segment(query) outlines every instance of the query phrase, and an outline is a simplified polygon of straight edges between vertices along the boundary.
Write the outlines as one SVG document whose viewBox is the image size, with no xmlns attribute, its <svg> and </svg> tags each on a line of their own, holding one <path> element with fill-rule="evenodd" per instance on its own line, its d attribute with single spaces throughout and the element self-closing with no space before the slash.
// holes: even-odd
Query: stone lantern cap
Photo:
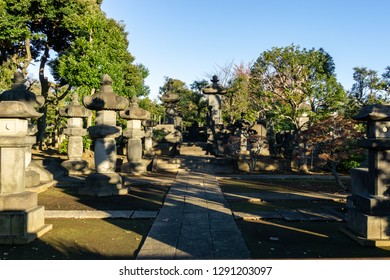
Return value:
<svg viewBox="0 0 390 280">
<path fill-rule="evenodd" d="M 4 101 L 0 102 L 0 118 L 38 118 L 42 116 L 43 114 L 36 111 L 29 103 L 25 103 L 20 101 Z"/>
<path fill-rule="evenodd" d="M 128 108 L 127 108 L 123 111 L 120 112 L 120 116 L 125 119 L 134 120 L 145 120 L 150 119 L 150 112 L 139 107 L 137 97 L 133 97 L 130 104 Z"/>
<path fill-rule="evenodd" d="M 102 111 L 102 110 L 117 111 L 125 110 L 127 106 L 128 108 L 129 103 L 128 99 L 124 97 L 116 95 L 113 91 L 112 84 L 112 80 L 109 75 L 105 74 L 102 79 L 101 86 L 100 90 L 96 93 L 90 96 L 84 96 L 83 103 L 85 107 L 91 110 Z"/>
<path fill-rule="evenodd" d="M 175 93 L 173 91 L 173 82 L 171 78 L 168 82 L 167 89 L 167 91 L 161 96 L 161 100 L 165 103 L 177 103 L 179 100 L 179 96 Z"/>
<path fill-rule="evenodd" d="M 67 106 L 63 108 L 60 108 L 59 111 L 60 116 L 71 118 L 86 118 L 90 116 L 91 115 L 91 111 L 87 109 L 79 103 L 78 99 L 78 95 L 77 93 L 73 93 L 71 103 Z"/>
<path fill-rule="evenodd" d="M 212 85 L 207 86 L 202 89 L 202 92 L 205 94 L 212 94 L 225 95 L 227 92 L 227 90 L 223 88 L 223 87 L 218 84 L 219 80 L 217 76 L 215 75 L 211 78 Z"/>
<path fill-rule="evenodd" d="M 14 77 L 12 80 L 14 84 L 12 85 L 11 90 L 5 91 L 0 95 L 0 101 L 19 101 L 29 105 L 34 108 L 39 108 L 43 106 L 45 102 L 45 98 L 43 96 L 34 94 L 34 93 L 28 90 L 25 84 L 26 79 L 24 78 L 23 74 L 19 72 L 15 72 Z"/>
<path fill-rule="evenodd" d="M 352 118 L 359 121 L 386 121 L 390 120 L 390 105 L 376 104 L 378 105 L 372 105 L 364 106 L 357 115 Z"/>
</svg>

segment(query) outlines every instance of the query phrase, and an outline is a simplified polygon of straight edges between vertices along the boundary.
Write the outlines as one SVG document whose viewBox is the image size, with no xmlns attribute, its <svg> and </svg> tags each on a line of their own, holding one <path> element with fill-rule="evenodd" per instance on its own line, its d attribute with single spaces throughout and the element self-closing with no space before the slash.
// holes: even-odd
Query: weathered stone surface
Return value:
<svg viewBox="0 0 390 280">
<path fill-rule="evenodd" d="M 119 111 L 124 110 L 129 104 L 128 99 L 124 97 L 116 95 L 113 91 L 111 78 L 109 75 L 105 74 L 102 79 L 101 86 L 100 90 L 91 96 L 84 96 L 83 103 L 85 107 L 91 110 L 102 111 L 100 110 Z"/>
<path fill-rule="evenodd" d="M 23 75 L 23 74 L 19 72 L 15 72 L 14 77 L 12 80 L 14 84 L 12 85 L 11 90 L 4 91 L 0 96 L 0 101 L 18 101 L 22 103 L 28 107 L 35 108 L 39 108 L 43 106 L 45 101 L 44 97 L 40 95 L 37 95 L 32 92 L 28 90 L 25 84 L 26 80 Z M 20 110 L 18 110 L 16 114 L 23 112 Z M 3 113 L 8 116 L 8 111 L 7 113 Z M 27 109 L 28 112 L 32 109 Z"/>
<path fill-rule="evenodd" d="M 24 118 L 38 118 L 42 116 L 44 114 L 38 112 L 31 106 L 18 101 L 4 101 L 0 102 L 0 118 L 19 118 L 17 117 Z"/>
<path fill-rule="evenodd" d="M 72 100 L 70 104 L 64 108 L 60 108 L 59 111 L 60 116 L 67 117 L 71 119 L 74 118 L 79 118 L 77 119 L 85 118 L 91 116 L 91 111 L 85 108 L 84 106 L 80 105 L 78 98 L 78 94 L 75 92 L 72 96 Z M 69 119 L 68 121 L 68 127 L 72 127 L 73 125 L 69 123 Z M 83 126 L 79 124 L 75 126 L 77 127 L 81 127 Z"/>
<path fill-rule="evenodd" d="M 44 207 L 37 205 L 37 195 L 34 193 L 26 192 L 26 166 L 31 166 L 31 146 L 35 141 L 35 137 L 31 136 L 34 130 L 32 129 L 28 119 L 36 118 L 42 115 L 34 110 L 44 104 L 44 98 L 36 95 L 26 89 L 22 73 L 16 73 L 12 89 L 3 93 L 0 97 L 0 210 L 0 243 L 28 243 L 47 231 L 51 229 L 51 225 L 44 225 Z M 34 175 L 30 178 L 36 178 L 38 173 L 31 169 L 30 173 Z"/>
<path fill-rule="evenodd" d="M 390 192 L 390 177 L 389 170 L 390 166 L 389 162 L 390 152 L 390 105 L 370 105 L 362 108 L 358 115 L 354 117 L 356 120 L 367 121 L 367 139 L 360 140 L 359 145 L 368 149 L 368 171 L 361 169 L 354 169 L 352 172 L 352 195 L 348 197 L 347 204 L 348 227 L 356 236 L 355 240 L 360 240 L 359 243 L 364 244 L 378 244 L 377 241 L 390 242 L 390 200 L 389 196 Z M 360 242 L 363 239 L 376 242 Z M 349 230 L 348 235 L 350 236 Z"/>
</svg>

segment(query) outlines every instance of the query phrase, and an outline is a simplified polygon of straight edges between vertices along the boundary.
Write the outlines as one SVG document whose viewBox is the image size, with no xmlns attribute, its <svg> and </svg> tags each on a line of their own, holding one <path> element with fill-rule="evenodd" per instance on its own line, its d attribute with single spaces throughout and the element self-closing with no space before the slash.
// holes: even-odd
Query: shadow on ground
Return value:
<svg viewBox="0 0 390 280">
<path fill-rule="evenodd" d="M 338 193 L 332 180 L 306 179 L 294 179 L 276 180 L 253 178 L 247 178 L 234 179 L 220 178 L 219 182 L 233 212 L 243 214 L 245 219 L 236 219 L 252 258 L 257 259 L 304 259 L 335 258 L 339 259 L 370 258 L 390 258 L 390 248 L 363 247 L 351 239 L 340 230 L 341 226 L 346 226 L 346 194 Z M 287 217 L 279 214 L 287 213 L 292 215 Z M 258 215 L 253 215 L 249 213 L 257 213 Z"/>
</svg>

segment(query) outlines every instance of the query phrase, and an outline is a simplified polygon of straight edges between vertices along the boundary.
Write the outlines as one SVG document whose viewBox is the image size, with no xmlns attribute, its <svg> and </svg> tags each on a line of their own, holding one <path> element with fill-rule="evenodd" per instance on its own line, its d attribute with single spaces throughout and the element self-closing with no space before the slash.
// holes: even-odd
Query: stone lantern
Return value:
<svg viewBox="0 0 390 280">
<path fill-rule="evenodd" d="M 143 126 L 145 131 L 144 140 L 144 156 L 148 157 L 152 157 L 154 156 L 153 143 L 153 126 L 154 128 L 157 124 L 157 122 L 153 120 L 146 120 L 142 121 L 142 126 Z"/>
<path fill-rule="evenodd" d="M 50 230 L 53 226 L 44 224 L 44 206 L 38 206 L 37 201 L 37 193 L 26 190 L 26 176 L 25 171 L 27 158 L 26 152 L 31 151 L 31 147 L 36 141 L 30 128 L 30 119 L 34 119 L 42 116 L 42 114 L 37 112 L 34 108 L 32 104 L 40 100 L 34 99 L 34 93 L 29 94 L 24 84 L 23 76 L 17 74 L 12 90 L 2 93 L 0 105 L 0 215 L 0 243 L 13 244 L 17 244 L 28 243 Z"/>
<path fill-rule="evenodd" d="M 133 97 L 129 106 L 124 111 L 120 112 L 120 116 L 124 119 L 127 119 L 127 127 L 123 134 L 124 137 L 127 138 L 127 146 L 126 153 L 128 162 L 122 165 L 122 172 L 131 173 L 137 173 L 141 172 L 146 171 L 146 167 L 143 163 L 142 158 L 142 139 L 140 139 L 144 137 L 144 131 L 142 128 L 142 121 L 150 119 L 150 112 L 143 109 L 139 107 L 137 97 Z"/>
<path fill-rule="evenodd" d="M 2 101 L 18 101 L 25 102 L 32 106 L 35 109 L 41 108 L 45 104 L 45 99 L 42 95 L 37 95 L 27 89 L 25 85 L 26 80 L 21 72 L 16 72 L 12 80 L 14 83 L 11 88 L 11 90 L 6 91 L 1 94 L 0 99 Z M 44 170 L 42 166 L 36 162 L 32 162 L 32 150 L 30 146 L 26 148 L 25 173 L 25 180 L 26 188 L 30 188 L 32 190 L 36 188 L 43 180 L 43 184 L 51 183 L 53 180 L 53 176 L 48 171 Z M 32 136 L 36 134 L 37 130 L 36 125 L 32 124 L 30 117 L 28 120 L 29 134 Z"/>
<path fill-rule="evenodd" d="M 163 102 L 166 109 L 166 117 L 167 119 L 166 124 L 173 124 L 176 129 L 177 129 L 180 124 L 180 123 L 177 118 L 178 114 L 176 106 L 177 102 L 179 102 L 179 96 L 174 92 L 173 91 L 173 81 L 170 79 L 167 86 L 167 90 L 161 97 L 162 102 Z"/>
<path fill-rule="evenodd" d="M 64 134 L 68 136 L 68 145 L 67 150 L 69 159 L 63 162 L 62 166 L 68 170 L 68 174 L 72 174 L 74 175 L 87 173 L 89 171 L 88 166 L 88 162 L 81 159 L 83 152 L 83 141 L 82 136 L 87 135 L 87 130 L 83 128 L 83 118 L 87 118 L 91 115 L 91 111 L 80 105 L 78 98 L 78 94 L 74 93 L 72 96 L 72 101 L 68 106 L 59 109 L 59 114 L 64 117 L 68 118 L 67 123 L 67 127 L 64 131 Z"/>
<path fill-rule="evenodd" d="M 84 97 L 83 102 L 85 107 L 91 110 L 95 110 L 96 114 L 95 125 L 88 128 L 89 134 L 94 141 L 94 151 L 95 173 L 90 174 L 86 179 L 84 187 L 79 190 L 80 194 L 95 196 L 126 195 L 128 190 L 123 187 L 121 176 L 115 172 L 117 159 L 116 142 L 115 138 L 119 137 L 122 131 L 121 127 L 116 126 L 116 120 L 117 112 L 126 109 L 129 104 L 128 99 L 117 95 L 113 92 L 112 81 L 109 75 L 105 74 L 102 79 L 102 85 L 99 91 L 92 95 Z"/>
<path fill-rule="evenodd" d="M 217 139 L 224 138 L 220 136 L 221 131 L 221 127 L 223 126 L 222 117 L 222 101 L 221 96 L 226 94 L 228 90 L 224 89 L 218 82 L 219 82 L 218 76 L 214 75 L 211 80 L 212 84 L 203 88 L 202 91 L 208 98 L 208 105 L 207 128 L 207 143 L 212 152 L 217 155 L 222 154 L 224 151 L 222 143 Z"/>
<path fill-rule="evenodd" d="M 156 126 L 156 130 L 161 130 L 166 134 L 163 140 L 157 145 L 159 146 L 161 155 L 167 156 L 174 156 L 177 152 L 179 144 L 182 140 L 181 125 L 181 118 L 177 110 L 176 106 L 179 101 L 179 97 L 173 90 L 173 81 L 170 79 L 167 86 L 167 90 L 161 97 L 162 102 L 163 102 L 166 109 L 166 124 L 163 124 Z"/>
<path fill-rule="evenodd" d="M 351 171 L 352 191 L 352 195 L 348 197 L 347 202 L 348 228 L 345 232 L 354 239 L 363 245 L 372 246 L 390 246 L 390 144 L 390 105 L 371 105 L 362 108 L 358 115 L 354 119 L 367 122 L 367 130 L 366 139 L 360 140 L 359 145 L 364 148 L 368 149 L 368 168 L 356 168 Z"/>
</svg>

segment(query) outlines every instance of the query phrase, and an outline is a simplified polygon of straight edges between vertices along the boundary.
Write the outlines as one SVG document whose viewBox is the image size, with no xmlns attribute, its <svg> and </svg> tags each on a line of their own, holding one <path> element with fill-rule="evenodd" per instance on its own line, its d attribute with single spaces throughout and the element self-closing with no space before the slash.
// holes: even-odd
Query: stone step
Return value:
<svg viewBox="0 0 390 280">
<path fill-rule="evenodd" d="M 153 161 L 152 167 L 152 171 L 156 172 L 159 171 L 176 172 L 180 169 L 182 161 L 180 159 L 176 158 L 155 158 Z"/>
</svg>

